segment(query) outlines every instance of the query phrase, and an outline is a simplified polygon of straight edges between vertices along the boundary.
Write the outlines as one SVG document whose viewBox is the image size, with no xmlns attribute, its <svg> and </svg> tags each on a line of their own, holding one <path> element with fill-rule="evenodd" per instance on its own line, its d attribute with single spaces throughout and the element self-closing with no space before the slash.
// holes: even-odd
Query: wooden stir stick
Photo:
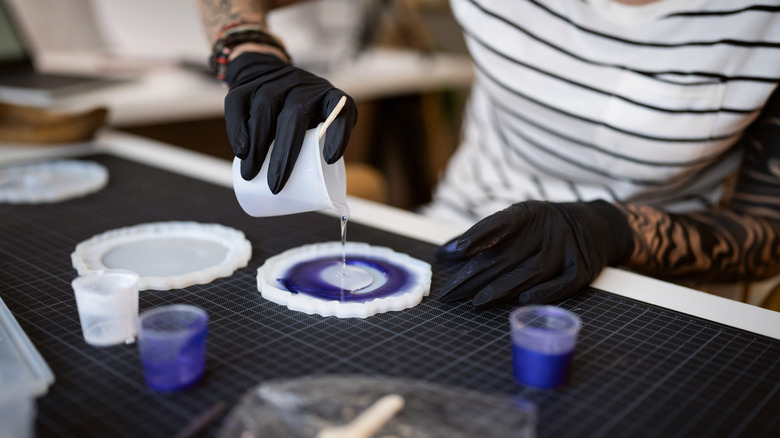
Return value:
<svg viewBox="0 0 780 438">
<path fill-rule="evenodd" d="M 318 134 L 318 140 L 321 140 L 330 124 L 334 121 L 344 106 L 346 102 L 346 96 L 342 96 L 333 110 L 329 115 L 323 124 Z"/>
<path fill-rule="evenodd" d="M 319 431 L 317 438 L 370 438 L 402 408 L 404 404 L 404 398 L 397 394 L 388 394 L 379 399 L 363 411 L 348 424 L 341 426 L 328 427 Z"/>
</svg>

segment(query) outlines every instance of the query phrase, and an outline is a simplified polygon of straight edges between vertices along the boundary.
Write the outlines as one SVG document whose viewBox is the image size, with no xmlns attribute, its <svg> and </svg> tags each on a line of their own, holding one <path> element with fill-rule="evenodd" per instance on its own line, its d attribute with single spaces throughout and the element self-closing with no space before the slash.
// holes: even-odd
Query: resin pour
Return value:
<svg viewBox="0 0 780 438">
<path fill-rule="evenodd" d="M 265 298 L 294 310 L 325 316 L 350 317 L 364 318 L 382 312 L 405 309 L 415 306 L 430 292 L 431 268 L 429 264 L 385 247 L 379 247 L 357 242 L 325 242 L 297 247 L 270 258 L 259 268 L 257 277 L 258 289 Z M 360 272 L 358 278 L 368 273 L 371 283 L 363 279 L 356 283 L 353 276 L 355 272 Z"/>
<path fill-rule="evenodd" d="M 370 299 L 390 295 L 405 288 L 409 279 L 409 273 L 403 267 L 392 264 L 385 260 L 371 257 L 355 256 L 348 259 L 346 269 L 342 266 L 342 260 L 336 257 L 327 257 L 301 262 L 291 267 L 284 276 L 277 280 L 290 292 L 309 295 L 313 297 L 329 300 L 360 302 Z M 354 287 L 358 280 L 364 286 L 360 288 Z"/>
<path fill-rule="evenodd" d="M 349 215 L 349 209 L 345 200 L 343 204 L 335 204 L 339 210 L 341 221 L 341 241 L 342 251 L 340 264 L 327 263 L 326 265 L 319 267 L 321 272 L 318 274 L 327 284 L 322 285 L 323 288 L 331 288 L 336 285 L 342 290 L 351 292 L 355 292 L 372 285 L 378 279 L 366 268 L 357 264 L 348 264 L 346 254 L 346 234 Z"/>
<path fill-rule="evenodd" d="M 385 248 L 346 242 L 346 229 L 350 211 L 346 204 L 346 176 L 342 159 L 330 166 L 323 159 L 324 136 L 327 128 L 347 101 L 344 95 L 326 120 L 316 128 L 307 130 L 299 159 L 284 189 L 276 195 L 270 194 L 263 172 L 269 166 L 264 162 L 259 175 L 248 184 L 240 174 L 239 163 L 234 159 L 233 174 L 234 190 L 243 209 L 252 216 L 271 216 L 327 209 L 337 212 L 341 220 L 341 242 L 307 245 L 289 250 L 267 260 L 258 270 L 257 281 L 258 289 L 266 299 L 306 313 L 327 316 L 364 318 L 380 312 L 403 309 L 417 305 L 430 290 L 431 265 Z"/>
</svg>

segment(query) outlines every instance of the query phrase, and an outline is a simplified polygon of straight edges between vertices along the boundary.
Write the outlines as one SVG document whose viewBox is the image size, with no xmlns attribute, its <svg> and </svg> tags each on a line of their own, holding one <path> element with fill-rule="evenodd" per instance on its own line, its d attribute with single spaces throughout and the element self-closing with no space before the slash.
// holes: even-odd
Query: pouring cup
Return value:
<svg viewBox="0 0 780 438">
<path fill-rule="evenodd" d="M 287 183 L 278 194 L 273 194 L 268 185 L 267 179 L 270 155 L 274 147 L 273 142 L 258 175 L 249 181 L 243 179 L 240 171 L 241 161 L 238 157 L 233 160 L 232 175 L 234 191 L 239 204 L 247 214 L 257 217 L 278 216 L 320 210 L 341 210 L 346 204 L 346 178 L 343 157 L 333 164 L 326 164 L 322 154 L 325 136 L 319 137 L 319 132 L 324 126 L 324 122 L 315 128 L 307 130 L 300 153 Z"/>
</svg>

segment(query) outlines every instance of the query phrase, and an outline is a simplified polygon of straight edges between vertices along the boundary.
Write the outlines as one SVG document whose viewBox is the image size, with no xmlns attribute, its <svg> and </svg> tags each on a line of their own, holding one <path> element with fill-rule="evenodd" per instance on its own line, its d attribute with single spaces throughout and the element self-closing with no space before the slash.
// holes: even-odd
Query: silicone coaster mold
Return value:
<svg viewBox="0 0 780 438">
<path fill-rule="evenodd" d="M 157 222 L 116 229 L 95 236 L 77 245 L 71 256 L 73 266 L 81 276 L 97 269 L 127 269 L 140 274 L 139 290 L 165 290 L 185 287 L 196 284 L 206 284 L 217 278 L 230 276 L 238 269 L 246 266 L 251 256 L 251 244 L 240 231 L 217 224 L 205 224 L 193 222 Z"/>
<path fill-rule="evenodd" d="M 108 170 L 103 166 L 94 162 L 71 160 L 58 160 L 21 164 L 0 168 L 0 202 L 16 204 L 24 204 L 53 203 L 83 196 L 101 190 L 108 183 Z"/>
<path fill-rule="evenodd" d="M 322 266 L 324 262 L 341 264 L 342 248 L 341 242 L 325 242 L 293 248 L 268 259 L 257 271 L 257 287 L 264 298 L 297 311 L 325 316 L 365 318 L 380 313 L 411 308 L 418 304 L 429 294 L 432 272 L 429 264 L 385 247 L 373 246 L 366 243 L 350 242 L 346 244 L 347 264 L 359 265 L 372 272 L 376 279 L 374 284 L 366 288 L 353 292 L 342 290 L 332 285 L 323 289 L 316 288 L 322 282 L 312 276 L 318 265 Z"/>
</svg>

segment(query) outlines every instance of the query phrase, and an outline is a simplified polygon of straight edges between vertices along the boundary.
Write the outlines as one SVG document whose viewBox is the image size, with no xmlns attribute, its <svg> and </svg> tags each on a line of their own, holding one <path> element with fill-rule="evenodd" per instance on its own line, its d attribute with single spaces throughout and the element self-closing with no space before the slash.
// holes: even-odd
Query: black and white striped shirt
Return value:
<svg viewBox="0 0 780 438">
<path fill-rule="evenodd" d="M 465 113 L 462 142 L 448 166 L 425 213 L 447 220 L 473 222 L 518 201 L 537 199 L 557 202 L 600 199 L 656 205 L 676 213 L 714 206 L 724 193 L 726 179 L 739 168 L 741 153 L 735 145 L 741 134 L 756 118 L 780 79 L 780 0 L 660 0 L 645 6 L 626 6 L 610 0 L 451 0 L 452 9 L 463 29 L 477 76 Z"/>
</svg>

